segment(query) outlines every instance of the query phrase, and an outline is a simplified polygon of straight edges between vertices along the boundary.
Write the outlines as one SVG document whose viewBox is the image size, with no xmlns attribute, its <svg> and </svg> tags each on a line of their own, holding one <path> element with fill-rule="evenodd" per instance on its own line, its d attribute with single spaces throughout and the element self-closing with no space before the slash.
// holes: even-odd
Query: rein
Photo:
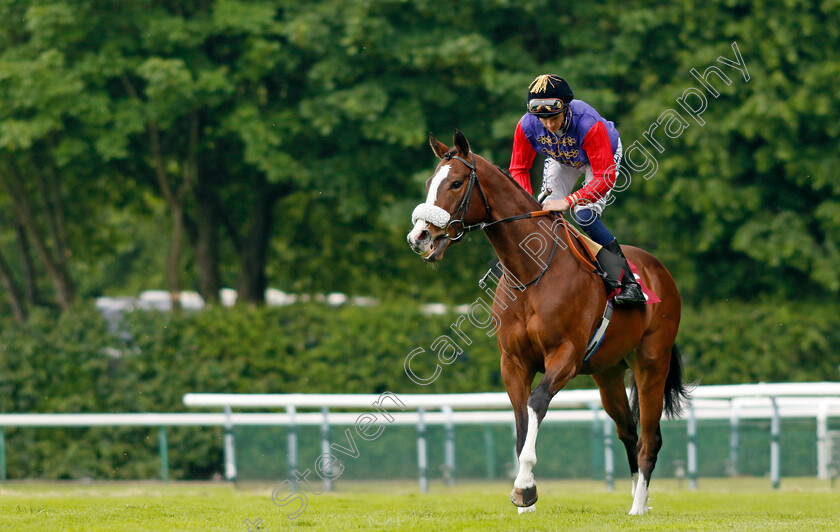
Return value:
<svg viewBox="0 0 840 532">
<path fill-rule="evenodd" d="M 570 248 L 575 258 L 587 269 L 592 273 L 597 275 L 599 271 L 597 264 L 597 260 L 591 253 L 587 246 L 583 246 L 591 260 L 587 260 L 577 248 L 574 242 L 579 240 L 571 234 L 570 225 L 560 213 L 556 213 L 565 229 L 566 238 Z M 537 277 L 527 283 L 516 286 L 511 285 L 507 280 L 507 276 L 505 276 L 506 282 L 509 287 L 514 289 L 523 290 L 532 284 L 538 284 L 547 271 L 551 264 L 555 255 L 558 243 L 558 239 L 551 236 L 554 243 L 551 254 L 544 269 L 539 273 Z M 497 223 L 530 218 L 547 215 L 555 211 L 536 211 L 503 219 L 485 225 L 485 227 Z"/>
<path fill-rule="evenodd" d="M 593 268 L 597 273 L 597 258 L 592 253 L 588 246 L 584 245 L 582 246 L 588 255 L 589 260 L 583 257 L 579 250 L 572 243 L 573 238 L 570 229 L 570 225 L 562 216 L 562 214 L 557 214 L 561 219 L 566 232 L 568 242 L 573 253 L 578 260 L 586 267 Z M 574 240 L 579 242 L 577 236 L 579 236 L 579 232 L 575 230 L 577 234 Z"/>
<path fill-rule="evenodd" d="M 535 218 L 549 215 L 549 214 L 554 211 L 543 210 L 539 211 L 534 211 L 509 217 L 491 222 L 482 222 L 475 224 L 462 227 L 466 233 L 478 229 L 484 229 L 500 223 Z"/>
</svg>

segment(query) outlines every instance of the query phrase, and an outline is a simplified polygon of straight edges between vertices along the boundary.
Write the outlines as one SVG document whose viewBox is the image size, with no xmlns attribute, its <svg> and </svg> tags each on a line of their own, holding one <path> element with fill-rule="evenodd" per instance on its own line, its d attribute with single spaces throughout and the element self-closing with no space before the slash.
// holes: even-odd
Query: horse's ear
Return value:
<svg viewBox="0 0 840 532">
<path fill-rule="evenodd" d="M 470 152 L 470 148 L 469 143 L 464 135 L 461 131 L 456 129 L 454 133 L 454 144 L 459 153 L 463 157 L 467 157 Z"/>
<path fill-rule="evenodd" d="M 445 154 L 450 150 L 446 145 L 441 142 L 437 140 L 433 133 L 429 133 L 429 142 L 432 149 L 435 154 L 438 158 L 443 159 Z"/>
</svg>

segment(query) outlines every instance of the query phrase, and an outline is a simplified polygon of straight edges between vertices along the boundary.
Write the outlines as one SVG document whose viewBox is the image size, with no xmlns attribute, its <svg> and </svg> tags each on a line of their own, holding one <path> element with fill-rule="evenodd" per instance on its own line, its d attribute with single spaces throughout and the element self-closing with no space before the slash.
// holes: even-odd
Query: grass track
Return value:
<svg viewBox="0 0 840 532">
<path fill-rule="evenodd" d="M 700 480 L 700 490 L 692 493 L 672 480 L 653 481 L 649 515 L 634 517 L 626 515 L 631 504 L 629 480 L 617 483 L 616 492 L 606 492 L 601 483 L 583 481 L 541 482 L 537 514 L 518 515 L 507 499 L 509 483 L 461 483 L 453 489 L 433 484 L 430 494 L 420 494 L 413 483 L 339 483 L 339 492 L 310 495 L 307 510 L 293 522 L 283 517 L 283 509 L 270 502 L 271 485 L 241 485 L 237 487 L 216 483 L 92 483 L 9 483 L 0 488 L 0 530 L 104 530 L 112 531 L 143 530 L 217 530 L 248 531 L 245 520 L 262 520 L 262 530 L 484 530 L 777 530 L 840 531 L 840 487 L 832 490 L 827 483 L 811 479 L 785 479 L 780 490 L 772 491 L 766 479 Z"/>
</svg>

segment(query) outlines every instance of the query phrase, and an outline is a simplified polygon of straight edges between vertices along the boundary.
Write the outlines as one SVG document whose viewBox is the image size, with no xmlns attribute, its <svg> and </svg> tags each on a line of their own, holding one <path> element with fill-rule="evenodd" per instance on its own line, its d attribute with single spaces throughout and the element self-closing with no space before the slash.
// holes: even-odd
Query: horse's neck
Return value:
<svg viewBox="0 0 840 532">
<path fill-rule="evenodd" d="M 562 252 L 563 245 L 558 244 L 555 251 L 555 240 L 560 241 L 559 233 L 552 231 L 552 219 L 548 216 L 500 223 L 486 229 L 486 233 L 503 265 L 519 280 L 526 283 L 539 275 L 550 262 L 567 260 L 571 254 Z M 486 180 L 487 194 L 491 209 L 491 217 L 494 221 L 529 212 L 540 210 L 539 204 L 518 188 L 514 182 L 499 172 Z M 494 172 L 499 171 L 493 167 Z"/>
</svg>

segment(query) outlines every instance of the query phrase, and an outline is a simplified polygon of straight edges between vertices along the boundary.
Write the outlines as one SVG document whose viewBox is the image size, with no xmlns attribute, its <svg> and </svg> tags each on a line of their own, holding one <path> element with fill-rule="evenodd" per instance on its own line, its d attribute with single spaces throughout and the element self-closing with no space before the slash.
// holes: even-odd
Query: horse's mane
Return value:
<svg viewBox="0 0 840 532">
<path fill-rule="evenodd" d="M 496 164 L 491 162 L 495 168 L 501 172 L 518 190 L 522 194 L 531 200 L 535 205 L 540 206 L 536 199 L 523 188 L 512 176 L 509 171 L 501 167 Z"/>
</svg>

